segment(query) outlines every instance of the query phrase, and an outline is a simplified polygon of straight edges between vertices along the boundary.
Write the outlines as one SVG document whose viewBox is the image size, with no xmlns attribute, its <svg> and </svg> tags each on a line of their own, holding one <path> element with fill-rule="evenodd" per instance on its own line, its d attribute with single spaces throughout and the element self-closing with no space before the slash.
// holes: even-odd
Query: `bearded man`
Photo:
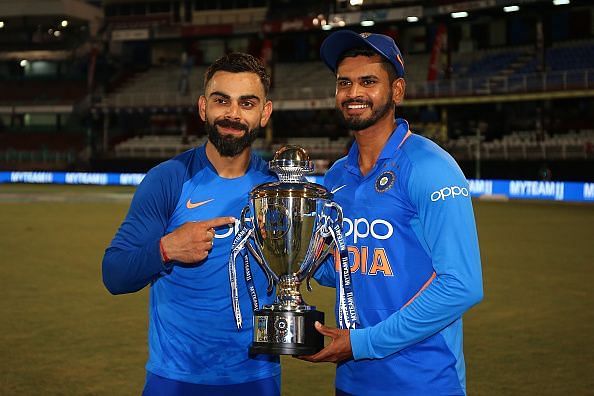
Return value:
<svg viewBox="0 0 594 396">
<path fill-rule="evenodd" d="M 190 150 L 160 164 L 149 171 L 135 193 L 128 214 L 105 253 L 103 260 L 103 282 L 112 294 L 133 293 L 150 284 L 148 341 L 149 351 L 143 395 L 280 395 L 280 368 L 278 356 L 268 355 L 248 355 L 248 348 L 252 340 L 252 310 L 246 308 L 242 313 L 247 319 L 239 332 L 236 326 L 230 296 L 227 266 L 237 219 L 248 202 L 248 193 L 256 185 L 275 180 L 264 161 L 250 151 L 260 128 L 266 126 L 272 111 L 272 103 L 266 98 L 270 84 L 270 78 L 261 62 L 249 54 L 233 53 L 216 60 L 205 73 L 204 94 L 198 99 L 198 111 L 206 126 L 208 140 L 205 145 Z M 272 304 L 274 295 L 266 295 L 267 281 L 259 266 L 254 266 L 252 272 L 253 283 L 263 304 Z M 239 288 L 240 306 L 252 308 L 247 287 Z M 238 266 L 238 277 L 244 276 L 242 266 Z"/>
<path fill-rule="evenodd" d="M 326 174 L 324 184 L 334 192 L 334 200 L 344 208 L 345 238 L 351 260 L 352 286 L 357 307 L 358 325 L 356 329 L 335 329 L 317 324 L 318 331 L 333 339 L 327 347 L 315 355 L 302 357 L 311 362 L 336 362 L 336 396 L 363 395 L 466 395 L 465 364 L 462 345 L 462 314 L 482 299 L 482 277 L 478 241 L 468 183 L 459 167 L 451 156 L 430 140 L 411 132 L 407 121 L 395 115 L 405 95 L 404 60 L 393 39 L 384 35 L 340 30 L 327 37 L 320 49 L 322 60 L 336 75 L 336 108 L 343 124 L 356 138 L 346 158 L 339 159 Z M 327 262 L 315 275 L 319 282 L 327 286 L 339 287 L 335 263 Z M 338 299 L 337 311 L 345 308 Z"/>
</svg>

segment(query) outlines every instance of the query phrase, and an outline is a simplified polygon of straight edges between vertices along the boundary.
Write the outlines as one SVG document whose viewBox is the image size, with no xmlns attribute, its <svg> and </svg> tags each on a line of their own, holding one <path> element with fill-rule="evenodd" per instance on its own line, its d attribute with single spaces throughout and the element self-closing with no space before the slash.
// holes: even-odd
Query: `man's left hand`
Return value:
<svg viewBox="0 0 594 396">
<path fill-rule="evenodd" d="M 300 356 L 297 358 L 312 362 L 330 362 L 337 363 L 352 357 L 352 352 L 350 340 L 350 334 L 348 329 L 339 329 L 327 327 L 316 321 L 315 326 L 317 331 L 327 337 L 332 337 L 332 342 L 319 352 L 313 355 Z"/>
</svg>

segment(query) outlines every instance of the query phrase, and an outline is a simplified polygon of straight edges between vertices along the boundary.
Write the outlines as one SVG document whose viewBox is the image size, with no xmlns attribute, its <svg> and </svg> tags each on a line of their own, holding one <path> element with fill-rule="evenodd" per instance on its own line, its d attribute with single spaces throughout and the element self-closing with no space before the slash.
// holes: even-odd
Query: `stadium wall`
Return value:
<svg viewBox="0 0 594 396">
<path fill-rule="evenodd" d="M 511 180 L 469 179 L 469 188 L 455 186 L 449 187 L 433 192 L 430 198 L 434 201 L 453 199 L 460 195 L 491 199 L 516 199 L 545 200 L 575 202 L 587 202 L 594 203 L 594 183 L 545 181 Z M 0 184 L 9 183 L 58 184 L 81 185 L 121 185 L 136 186 L 141 182 L 145 175 L 144 173 L 102 173 L 80 172 L 6 172 L 0 172 Z M 308 178 L 311 182 L 322 183 L 323 176 L 312 176 Z"/>
</svg>

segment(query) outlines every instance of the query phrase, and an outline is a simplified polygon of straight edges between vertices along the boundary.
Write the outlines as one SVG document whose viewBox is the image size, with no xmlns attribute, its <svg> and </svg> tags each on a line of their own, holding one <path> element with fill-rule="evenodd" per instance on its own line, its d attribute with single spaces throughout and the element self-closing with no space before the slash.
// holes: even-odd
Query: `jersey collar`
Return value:
<svg viewBox="0 0 594 396">
<path fill-rule="evenodd" d="M 213 165 L 208 158 L 206 154 L 206 142 L 200 146 L 196 147 L 196 152 L 197 152 L 200 163 L 203 168 L 205 167 L 210 169 L 214 174 L 219 175 L 216 169 Z M 244 175 L 252 172 L 256 168 L 254 168 L 256 160 L 254 150 L 252 149 L 248 166 Z"/>
<path fill-rule="evenodd" d="M 402 145 L 406 139 L 410 136 L 409 124 L 405 119 L 397 118 L 396 121 L 396 127 L 389 138 L 381 152 L 378 161 L 394 157 L 397 151 Z M 346 167 L 351 173 L 360 174 L 358 159 L 359 155 L 358 143 L 355 140 L 347 156 Z"/>
</svg>

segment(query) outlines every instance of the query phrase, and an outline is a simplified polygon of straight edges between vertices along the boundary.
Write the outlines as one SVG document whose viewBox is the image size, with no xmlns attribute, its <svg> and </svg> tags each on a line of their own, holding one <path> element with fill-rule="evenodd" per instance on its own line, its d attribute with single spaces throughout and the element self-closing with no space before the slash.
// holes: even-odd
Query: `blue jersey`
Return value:
<svg viewBox="0 0 594 396">
<path fill-rule="evenodd" d="M 343 228 L 347 242 L 356 303 L 360 327 L 349 332 L 354 359 L 337 365 L 336 388 L 357 395 L 465 395 L 465 368 L 462 347 L 462 313 L 482 299 L 482 278 L 477 235 L 467 180 L 451 156 L 428 139 L 411 133 L 406 120 L 398 119 L 397 126 L 382 151 L 374 168 L 365 177 L 361 174 L 358 163 L 359 149 L 355 142 L 347 157 L 336 162 L 325 177 L 325 186 L 335 192 L 334 199 L 344 208 Z M 321 284 L 338 287 L 335 264 L 327 262 L 316 277 Z"/>
<path fill-rule="evenodd" d="M 243 265 L 237 265 L 238 289 L 244 324 L 242 330 L 237 330 L 233 313 L 228 268 L 228 263 L 232 242 L 237 226 L 216 228 L 213 249 L 205 260 L 193 266 L 162 264 L 159 247 L 160 238 L 187 222 L 206 220 L 221 216 L 233 216 L 239 219 L 242 208 L 248 204 L 248 192 L 258 184 L 276 180 L 268 171 L 266 162 L 252 154 L 248 171 L 241 177 L 230 179 L 220 177 L 205 155 L 205 145 L 186 152 L 151 169 L 136 191 L 126 218 L 105 253 L 103 261 L 103 276 L 106 287 L 113 293 L 125 293 L 137 291 L 150 283 L 149 322 L 149 355 L 146 370 L 159 376 L 185 382 L 210 385 L 222 385 L 243 383 L 280 375 L 279 357 L 265 355 L 249 356 L 248 351 L 253 332 L 251 302 L 244 279 Z M 275 296 L 266 294 L 267 280 L 259 265 L 252 265 L 252 272 L 260 303 L 271 304 Z"/>
</svg>

